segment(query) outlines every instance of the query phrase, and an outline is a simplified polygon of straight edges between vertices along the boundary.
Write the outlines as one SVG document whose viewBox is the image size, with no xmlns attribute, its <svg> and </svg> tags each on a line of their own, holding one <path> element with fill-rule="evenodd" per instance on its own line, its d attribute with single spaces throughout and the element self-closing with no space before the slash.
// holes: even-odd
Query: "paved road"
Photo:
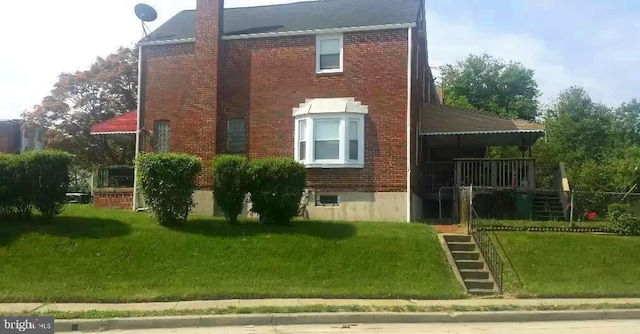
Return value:
<svg viewBox="0 0 640 334">
<path fill-rule="evenodd" d="M 137 334 L 149 334 L 153 333 L 164 334 L 203 334 L 207 333 L 234 334 L 339 334 L 352 334 L 373 333 L 378 334 L 397 333 L 416 334 L 420 333 L 439 334 L 538 334 L 546 333 L 578 334 L 640 334 L 640 319 L 631 321 L 591 321 L 569 322 L 538 322 L 516 323 L 479 323 L 457 324 L 375 324 L 346 326 L 332 325 L 314 325 L 267 327 L 222 327 L 200 328 L 168 329 L 139 330 L 129 331 L 109 331 L 104 333 Z"/>
</svg>

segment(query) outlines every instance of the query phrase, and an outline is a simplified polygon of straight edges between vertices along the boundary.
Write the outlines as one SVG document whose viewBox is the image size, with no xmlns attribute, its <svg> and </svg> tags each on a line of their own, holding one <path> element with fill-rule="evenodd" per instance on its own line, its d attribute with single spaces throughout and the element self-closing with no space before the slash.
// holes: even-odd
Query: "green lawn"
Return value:
<svg viewBox="0 0 640 334">
<path fill-rule="evenodd" d="M 606 235 L 597 235 L 557 233 L 498 232 L 493 234 L 494 240 L 503 252 L 505 271 L 505 292 L 517 296 L 528 297 L 640 297 L 640 237 L 622 237 Z"/>
<path fill-rule="evenodd" d="M 86 206 L 69 206 L 52 224 L 9 221 L 0 222 L 0 302 L 55 301 L 59 302 L 106 301 L 116 302 L 231 298 L 297 297 L 460 298 L 465 296 L 451 272 L 432 228 L 422 224 L 321 222 L 299 221 L 288 227 L 270 227 L 251 222 L 232 227 L 220 220 L 195 216 L 184 226 L 172 229 L 159 226 L 148 214 L 113 210 L 101 210 Z"/>
</svg>

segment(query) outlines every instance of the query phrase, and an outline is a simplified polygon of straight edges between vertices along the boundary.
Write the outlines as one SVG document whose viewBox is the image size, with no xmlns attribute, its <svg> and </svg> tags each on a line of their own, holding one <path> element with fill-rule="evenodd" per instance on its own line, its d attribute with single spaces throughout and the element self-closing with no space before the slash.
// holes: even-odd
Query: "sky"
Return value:
<svg viewBox="0 0 640 334">
<path fill-rule="evenodd" d="M 540 98 L 541 102 L 548 103 L 563 89 L 572 85 L 583 86 L 593 99 L 614 107 L 633 98 L 640 98 L 640 0 L 427 0 L 427 17 L 429 61 L 437 77 L 439 66 L 461 60 L 470 54 L 487 53 L 505 60 L 517 61 L 535 70 L 535 77 L 543 94 Z M 97 56 L 105 56 L 115 51 L 120 46 L 132 47 L 142 36 L 140 23 L 133 13 L 133 7 L 142 0 L 32 0 L 28 1 L 3 1 L 0 5 L 0 28 L 5 46 L 0 54 L 0 118 L 17 118 L 22 111 L 32 108 L 48 94 L 60 73 L 87 69 Z M 158 11 L 158 19 L 149 25 L 152 30 L 183 9 L 194 9 L 196 0 L 144 0 Z M 291 0 L 226 0 L 226 7 L 237 7 L 296 2 Z"/>
</svg>

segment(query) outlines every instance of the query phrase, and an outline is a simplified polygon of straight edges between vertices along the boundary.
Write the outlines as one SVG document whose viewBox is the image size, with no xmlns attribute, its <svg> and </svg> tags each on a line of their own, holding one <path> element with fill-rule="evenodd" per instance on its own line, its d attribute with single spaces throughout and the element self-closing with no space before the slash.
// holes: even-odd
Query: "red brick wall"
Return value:
<svg viewBox="0 0 640 334">
<path fill-rule="evenodd" d="M 317 75 L 315 62 L 316 36 L 303 36 L 223 41 L 222 63 L 219 85 L 219 110 L 217 120 L 217 153 L 223 153 L 226 148 L 226 121 L 231 117 L 245 117 L 247 125 L 247 153 L 250 158 L 280 156 L 293 157 L 294 143 L 294 122 L 291 110 L 309 98 L 332 97 L 353 97 L 369 107 L 369 114 L 365 120 L 365 169 L 351 169 L 309 170 L 308 184 L 320 191 L 405 191 L 407 174 L 406 152 L 407 68 L 407 29 L 350 33 L 344 33 L 344 73 L 333 75 Z M 194 95 L 195 61 L 193 44 L 143 47 L 147 84 L 144 122 L 145 128 L 153 130 L 153 119 L 167 119 L 171 121 L 170 150 L 198 154 L 209 160 L 208 152 L 199 149 L 201 145 L 208 145 L 213 139 L 205 140 L 202 134 L 194 135 L 202 126 L 209 126 L 211 121 L 194 114 Z"/>
<path fill-rule="evenodd" d="M 404 191 L 406 187 L 406 123 L 407 93 L 406 89 L 407 57 L 407 30 L 402 30 L 349 33 L 344 35 L 344 73 L 336 75 L 317 75 L 315 62 L 316 36 L 304 36 L 226 41 L 224 45 L 224 61 L 221 86 L 222 105 L 218 132 L 223 139 L 226 135 L 226 119 L 245 114 L 248 126 L 247 151 L 250 158 L 277 156 L 292 157 L 294 148 L 294 123 L 291 110 L 309 98 L 334 97 L 353 97 L 369 107 L 369 113 L 365 121 L 365 169 L 309 169 L 308 184 L 320 191 Z M 225 140 L 219 140 L 219 144 L 225 144 Z M 224 147 L 219 145 L 219 151 L 223 151 Z"/>
<path fill-rule="evenodd" d="M 125 192 L 120 191 L 118 192 L 98 192 L 94 193 L 94 206 L 100 208 L 114 208 L 118 209 L 131 210 L 133 205 L 133 190 Z"/>
</svg>

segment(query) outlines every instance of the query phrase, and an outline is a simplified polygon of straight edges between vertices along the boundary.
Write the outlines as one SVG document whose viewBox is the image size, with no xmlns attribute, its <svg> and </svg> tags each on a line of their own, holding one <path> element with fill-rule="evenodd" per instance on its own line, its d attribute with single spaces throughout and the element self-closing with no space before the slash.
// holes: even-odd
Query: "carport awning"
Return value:
<svg viewBox="0 0 640 334">
<path fill-rule="evenodd" d="M 510 119 L 486 114 L 481 112 L 433 104 L 424 104 L 421 128 L 423 136 L 428 136 L 431 145 L 442 146 L 459 145 L 466 146 L 515 146 L 530 145 L 544 135 L 544 125 L 537 123 L 516 119 Z"/>
<path fill-rule="evenodd" d="M 92 127 L 91 132 L 92 135 L 108 135 L 131 134 L 136 134 L 137 126 L 137 112 L 138 111 L 134 110 L 114 118 L 95 125 Z"/>
</svg>

